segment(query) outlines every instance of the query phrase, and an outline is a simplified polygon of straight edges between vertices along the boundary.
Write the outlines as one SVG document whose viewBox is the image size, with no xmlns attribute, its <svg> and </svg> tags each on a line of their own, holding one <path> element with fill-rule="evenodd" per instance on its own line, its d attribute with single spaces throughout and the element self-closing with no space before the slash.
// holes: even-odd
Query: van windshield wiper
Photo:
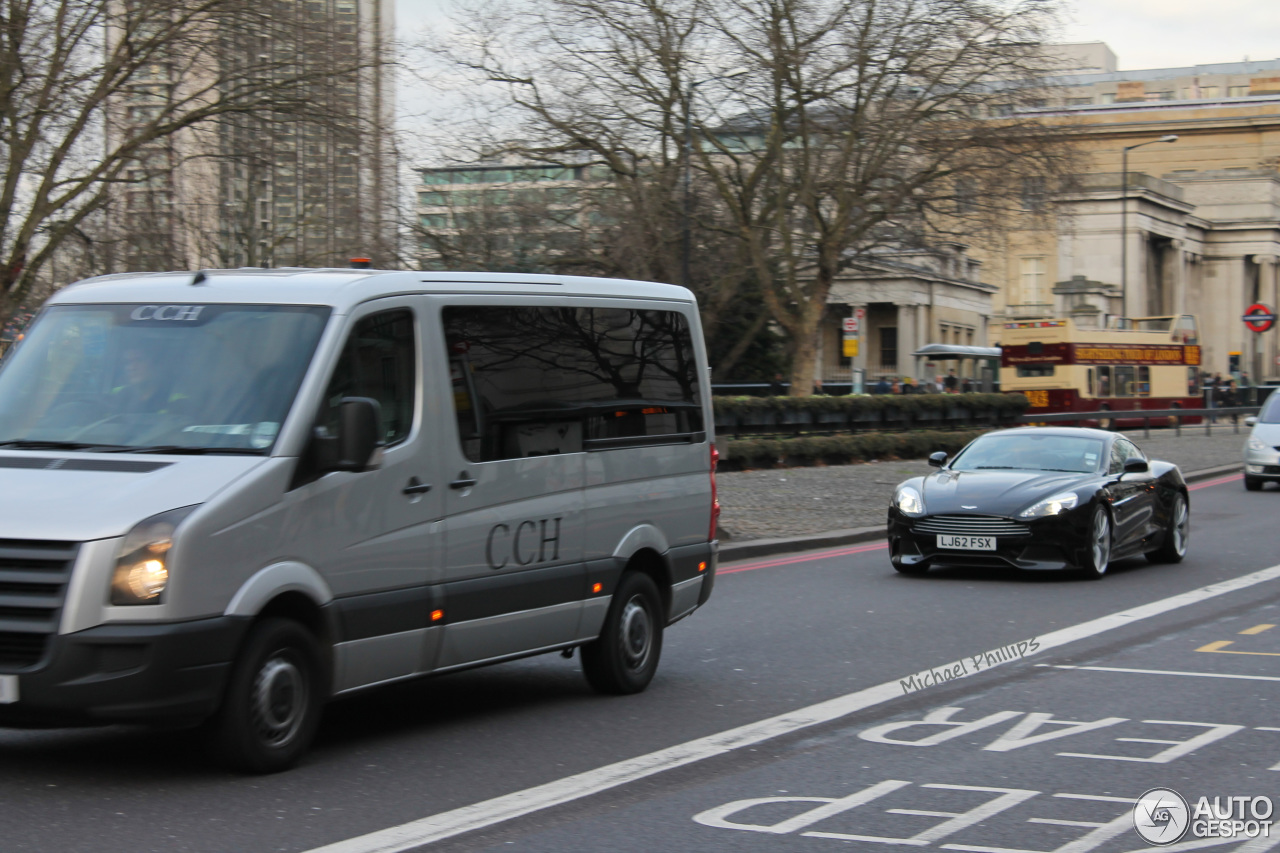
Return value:
<svg viewBox="0 0 1280 853">
<path fill-rule="evenodd" d="M 68 450 L 98 452 L 119 452 L 133 449 L 126 446 L 51 440 L 13 439 L 0 441 L 0 448 L 6 447 L 15 449 L 34 450 Z"/>
<path fill-rule="evenodd" d="M 135 447 L 127 448 L 127 451 L 137 453 L 187 455 L 216 455 L 220 454 L 243 455 L 263 455 L 267 453 L 265 449 L 171 445 L 161 445 L 159 446 Z"/>
</svg>

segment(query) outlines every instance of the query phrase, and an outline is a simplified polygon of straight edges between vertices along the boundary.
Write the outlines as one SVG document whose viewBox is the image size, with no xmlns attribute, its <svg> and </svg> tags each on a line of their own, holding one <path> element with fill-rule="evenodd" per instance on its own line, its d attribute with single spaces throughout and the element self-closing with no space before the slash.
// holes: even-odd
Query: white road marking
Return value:
<svg viewBox="0 0 1280 853">
<path fill-rule="evenodd" d="M 892 681 L 779 715 L 547 783 L 321 847 L 307 853 L 398 853 L 501 823 L 661 773 L 844 717 L 903 696 L 899 680 Z M 1135 607 L 1037 637 L 1039 653 L 1223 595 L 1280 578 L 1280 564 L 1256 572 Z M 948 669 L 963 665 L 963 659 L 933 668 Z"/>
<path fill-rule="evenodd" d="M 1096 666 L 1058 665 L 1036 664 L 1040 667 L 1068 670 L 1077 670 L 1107 672 L 1130 674 L 1143 674 L 1173 676 L 1213 678 L 1280 682 L 1280 677 L 1274 676 L 1246 675 L 1240 674 L 1158 670 Z"/>
</svg>

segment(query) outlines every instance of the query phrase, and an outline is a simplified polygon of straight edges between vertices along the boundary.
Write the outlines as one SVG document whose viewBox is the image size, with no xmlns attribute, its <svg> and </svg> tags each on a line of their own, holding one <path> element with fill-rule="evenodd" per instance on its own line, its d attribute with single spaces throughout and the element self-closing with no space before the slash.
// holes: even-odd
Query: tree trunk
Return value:
<svg viewBox="0 0 1280 853">
<path fill-rule="evenodd" d="M 811 396 L 814 383 L 817 352 L 816 328 L 806 334 L 802 332 L 793 336 L 791 340 L 791 370 L 789 396 Z"/>
</svg>

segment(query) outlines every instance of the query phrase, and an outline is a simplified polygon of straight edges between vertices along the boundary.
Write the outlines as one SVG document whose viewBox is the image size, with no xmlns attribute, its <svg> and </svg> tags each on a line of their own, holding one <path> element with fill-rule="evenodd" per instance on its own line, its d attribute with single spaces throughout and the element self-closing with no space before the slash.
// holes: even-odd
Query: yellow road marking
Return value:
<svg viewBox="0 0 1280 853">
<path fill-rule="evenodd" d="M 1275 656 L 1280 657 L 1280 653 L 1274 652 L 1257 652 L 1230 650 L 1225 649 L 1225 647 L 1233 644 L 1232 641 L 1217 641 L 1195 649 L 1198 652 L 1264 656 Z"/>
<path fill-rule="evenodd" d="M 1245 635 L 1252 635 L 1261 633 L 1272 628 L 1277 627 L 1273 624 L 1266 624 L 1264 623 L 1242 631 L 1238 633 Z"/>
</svg>

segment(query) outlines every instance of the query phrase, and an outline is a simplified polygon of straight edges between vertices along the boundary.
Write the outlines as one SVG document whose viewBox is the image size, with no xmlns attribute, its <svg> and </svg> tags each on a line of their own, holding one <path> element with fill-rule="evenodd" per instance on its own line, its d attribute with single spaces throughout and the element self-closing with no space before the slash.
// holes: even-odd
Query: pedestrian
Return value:
<svg viewBox="0 0 1280 853">
<path fill-rule="evenodd" d="M 892 379 L 890 393 L 897 395 L 902 393 L 901 386 L 899 381 L 896 377 Z"/>
<path fill-rule="evenodd" d="M 815 379 L 812 391 L 813 396 L 828 396 L 823 387 L 823 381 L 820 379 Z"/>
<path fill-rule="evenodd" d="M 944 380 L 944 388 L 946 393 L 957 393 L 959 383 L 954 368 L 948 371 L 948 373 Z"/>
<path fill-rule="evenodd" d="M 1223 408 L 1231 408 L 1237 405 L 1237 393 L 1235 379 L 1231 378 L 1225 381 L 1220 387 L 1221 393 L 1219 405 Z M 1233 412 L 1230 416 L 1233 424 L 1238 423 L 1239 417 L 1238 413 Z"/>
<path fill-rule="evenodd" d="M 780 373 L 776 373 L 774 378 L 769 387 L 769 394 L 772 396 L 782 396 L 786 394 L 786 386 L 783 381 L 783 375 Z"/>
<path fill-rule="evenodd" d="M 973 382 L 971 377 L 965 377 L 962 384 L 962 393 L 972 393 L 974 390 Z"/>
<path fill-rule="evenodd" d="M 873 393 L 878 394 L 886 394 L 891 392 L 891 385 L 886 377 L 882 376 L 873 388 Z"/>
<path fill-rule="evenodd" d="M 1220 373 L 1215 373 L 1210 381 L 1205 393 L 1206 408 L 1211 409 L 1219 408 L 1221 406 L 1220 399 L 1221 396 L 1222 378 Z M 1216 416 L 1210 415 L 1210 423 L 1216 423 Z"/>
<path fill-rule="evenodd" d="M 901 393 L 906 394 L 910 394 L 915 393 L 915 384 L 910 376 L 902 378 L 902 386 Z"/>
</svg>

